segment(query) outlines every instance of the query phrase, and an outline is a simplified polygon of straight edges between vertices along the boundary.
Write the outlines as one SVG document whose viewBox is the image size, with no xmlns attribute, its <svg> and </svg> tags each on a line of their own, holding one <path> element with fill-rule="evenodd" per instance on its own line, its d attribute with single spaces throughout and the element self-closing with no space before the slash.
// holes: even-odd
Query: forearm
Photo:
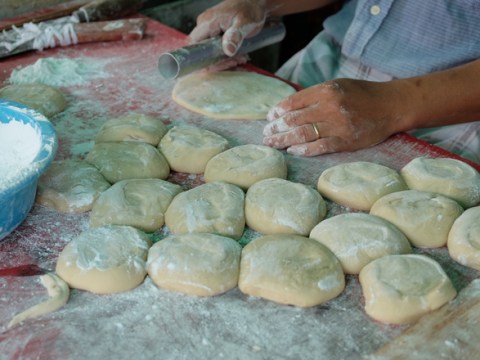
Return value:
<svg viewBox="0 0 480 360">
<path fill-rule="evenodd" d="M 480 120 L 480 59 L 476 61 L 448 70 L 432 73 L 427 75 L 400 80 L 396 80 L 402 89 L 400 94 L 405 94 L 407 108 L 401 121 L 399 131 L 405 131 L 410 129 L 442 126 Z"/>
<path fill-rule="evenodd" d="M 294 0 L 296 1 L 288 0 L 266 0 L 266 5 L 267 11 L 270 16 L 280 16 L 307 11 L 319 8 L 338 1 L 339 0 Z"/>
</svg>

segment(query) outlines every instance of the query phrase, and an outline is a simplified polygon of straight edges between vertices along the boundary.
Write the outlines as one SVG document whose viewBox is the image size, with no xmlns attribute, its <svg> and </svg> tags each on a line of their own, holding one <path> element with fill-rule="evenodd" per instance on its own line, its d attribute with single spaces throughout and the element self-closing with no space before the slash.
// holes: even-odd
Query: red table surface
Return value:
<svg viewBox="0 0 480 360">
<path fill-rule="evenodd" d="M 44 359 L 127 358 L 204 359 L 208 358 L 263 359 L 336 359 L 359 358 L 372 352 L 403 331 L 406 326 L 388 326 L 373 321 L 364 313 L 361 289 L 356 276 L 347 276 L 346 290 L 337 298 L 315 308 L 299 309 L 245 296 L 237 289 L 213 298 L 198 298 L 169 292 L 158 288 L 148 279 L 141 286 L 127 293 L 102 296 L 72 289 L 69 303 L 57 312 L 34 319 L 11 329 L 6 327 L 13 315 L 46 298 L 46 293 L 38 280 L 38 275 L 55 269 L 55 263 L 59 253 L 68 242 L 88 227 L 88 214 L 60 214 L 53 210 L 35 205 L 25 221 L 0 243 L 0 358 Z M 6 84 L 13 69 L 30 65 L 40 58 L 87 58 L 102 65 L 104 77 L 93 78 L 85 85 L 59 87 L 69 102 L 67 110 L 51 119 L 60 139 L 56 159 L 84 158 L 93 144 L 93 139 L 104 120 L 134 112 L 161 117 L 166 124 L 192 124 L 217 132 L 228 139 L 232 146 L 249 143 L 261 144 L 264 121 L 214 120 L 185 110 L 172 101 L 170 94 L 175 81 L 162 79 L 157 70 L 157 60 L 163 52 L 186 44 L 185 35 L 150 19 L 145 38 L 139 41 L 88 44 L 28 53 L 0 60 L 0 83 Z M 294 157 L 286 154 L 290 180 L 314 186 L 321 172 L 332 165 L 354 161 L 372 161 L 398 170 L 417 156 L 459 158 L 439 148 L 413 138 L 406 134 L 399 134 L 374 147 L 356 152 L 326 155 L 312 158 Z M 479 273 L 451 261 L 446 248 L 431 250 L 414 250 L 428 255 L 440 262 L 459 291 Z M 169 180 L 180 184 L 186 189 L 203 183 L 202 176 L 172 173 Z M 328 216 L 351 210 L 328 202 Z M 245 243 L 260 235 L 247 229 L 241 243 Z M 158 240 L 168 235 L 168 229 L 164 228 L 153 235 Z M 246 70 L 266 73 L 252 66 L 245 66 Z M 480 165 L 469 163 L 479 171 Z"/>
</svg>

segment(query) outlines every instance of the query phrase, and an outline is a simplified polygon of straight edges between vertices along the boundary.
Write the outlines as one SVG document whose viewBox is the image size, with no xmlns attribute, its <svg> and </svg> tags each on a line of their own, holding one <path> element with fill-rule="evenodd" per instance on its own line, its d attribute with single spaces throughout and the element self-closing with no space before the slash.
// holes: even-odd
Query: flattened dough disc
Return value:
<svg viewBox="0 0 480 360">
<path fill-rule="evenodd" d="M 282 81 L 275 78 L 245 71 L 225 71 L 212 73 L 193 73 L 179 79 L 174 88 L 172 94 L 173 100 L 186 109 L 214 118 L 221 119 L 256 120 L 265 119 L 268 111 L 281 100 L 295 92 L 294 88 Z"/>
</svg>

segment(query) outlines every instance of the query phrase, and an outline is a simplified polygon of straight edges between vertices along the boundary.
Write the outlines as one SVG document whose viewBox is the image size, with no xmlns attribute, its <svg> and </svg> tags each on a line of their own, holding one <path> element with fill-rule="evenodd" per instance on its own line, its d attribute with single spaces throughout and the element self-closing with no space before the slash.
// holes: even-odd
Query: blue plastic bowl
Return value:
<svg viewBox="0 0 480 360">
<path fill-rule="evenodd" d="M 10 178 L 2 184 L 2 178 L 7 180 L 7 174 L 0 174 L 0 241 L 8 235 L 18 226 L 22 223 L 32 208 L 35 198 L 38 179 L 42 173 L 46 170 L 53 160 L 55 156 L 58 145 L 56 133 L 54 128 L 47 118 L 30 108 L 15 102 L 0 99 L 0 123 L 8 123 L 12 121 L 17 121 L 31 126 L 37 133 L 41 140 L 41 145 L 39 151 L 33 161 L 20 172 L 17 177 Z M 0 161 L 7 154 L 0 154 Z"/>
</svg>

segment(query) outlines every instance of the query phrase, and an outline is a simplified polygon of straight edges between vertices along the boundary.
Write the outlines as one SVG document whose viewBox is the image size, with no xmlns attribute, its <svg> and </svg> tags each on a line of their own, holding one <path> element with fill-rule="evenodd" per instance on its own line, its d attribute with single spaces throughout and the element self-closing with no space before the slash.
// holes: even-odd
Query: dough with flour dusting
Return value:
<svg viewBox="0 0 480 360">
<path fill-rule="evenodd" d="M 439 264 L 426 256 L 409 254 L 410 255 L 392 255 L 383 257 L 373 261 L 364 267 L 359 274 L 359 278 L 365 299 L 365 309 L 368 315 L 378 321 L 393 324 L 405 324 L 414 322 L 423 315 L 440 307 L 456 296 L 456 291 L 448 277 Z"/>
<path fill-rule="evenodd" d="M 222 71 L 220 72 L 196 72 L 183 77 L 178 80 L 173 90 L 172 95 L 173 100 L 187 109 L 213 118 L 222 119 L 257 120 L 265 119 L 269 110 L 283 99 L 295 92 L 294 88 L 279 79 L 251 72 L 239 71 Z"/>
<path fill-rule="evenodd" d="M 229 143 L 225 138 L 211 131 L 196 127 L 190 126 L 175 126 L 169 130 L 167 134 L 161 140 L 159 146 L 160 150 L 167 160 L 172 170 L 180 172 L 195 174 L 204 173 L 206 165 L 211 158 L 229 148 Z"/>
<path fill-rule="evenodd" d="M 480 205 L 466 210 L 465 212 L 456 219 L 448 235 L 447 245 L 450 256 L 456 261 L 461 264 L 475 269 L 480 270 Z"/>
<path fill-rule="evenodd" d="M 112 225 L 88 230 L 82 233 L 67 244 L 60 254 L 56 266 L 56 272 L 70 287 L 89 291 L 93 293 L 104 294 L 116 293 L 131 290 L 142 283 L 146 275 L 146 263 L 148 252 L 151 242 L 146 234 L 132 227 Z"/>
<path fill-rule="evenodd" d="M 317 187 L 319 192 L 325 197 L 339 204 L 355 209 L 368 211 L 375 201 L 387 194 L 398 191 L 407 190 L 407 186 L 399 174 L 394 170 L 382 165 L 370 162 L 358 161 L 336 165 L 323 171 L 318 180 Z"/>
<path fill-rule="evenodd" d="M 261 297 L 278 303 L 306 307 L 316 306 L 338 296 L 343 290 L 345 286 L 345 277 L 340 262 L 328 248 L 314 240 L 297 235 L 268 235 L 256 239 L 247 244 L 242 251 L 239 280 L 239 289 L 244 293 L 252 296 Z"/>
<path fill-rule="evenodd" d="M 243 189 L 247 189 L 253 184 L 261 180 L 269 178 L 279 178 L 286 179 L 287 175 L 287 165 L 284 155 L 278 150 L 262 145 L 247 144 L 235 147 L 225 151 L 213 157 L 206 165 L 204 176 L 206 182 L 223 181 L 239 186 Z"/>
<path fill-rule="evenodd" d="M 410 253 L 412 249 L 408 240 L 404 234 L 391 223 L 379 217 L 363 213 L 345 213 L 324 220 L 314 227 L 310 234 L 310 238 L 315 239 L 329 248 L 341 262 L 344 272 L 348 274 L 358 274 L 362 268 L 373 260 L 384 256 L 396 254 L 405 254 Z"/>
<path fill-rule="evenodd" d="M 465 208 L 472 207 L 480 202 L 480 175 L 473 167 L 462 161 L 449 158 L 421 158 L 414 159 L 401 169 L 401 174 L 410 189 L 434 192 L 452 198 Z"/>
<path fill-rule="evenodd" d="M 130 114 L 128 115 L 111 119 L 105 122 L 100 129 L 95 139 L 95 143 L 108 142 L 144 142 L 152 145 L 157 146 L 162 138 L 166 133 L 168 129 L 167 128 L 160 119 L 141 114 Z"/>
<path fill-rule="evenodd" d="M 41 113 L 48 118 L 49 118 L 63 111 L 67 107 L 67 103 L 61 92 L 50 86 L 42 84 L 33 83 L 31 84 L 23 84 L 9 85 L 0 89 L 0 98 L 18 102 L 30 107 L 35 110 Z"/>
<path fill-rule="evenodd" d="M 171 171 L 165 158 L 156 147 L 146 143 L 112 142 L 114 143 L 100 143 L 95 145 L 85 159 L 89 163 L 95 166 L 110 183 L 114 183 L 125 179 L 148 178 L 153 178 L 166 179 Z"/>
<path fill-rule="evenodd" d="M 455 201 L 442 195 L 433 193 L 414 190 L 407 190 L 386 195 L 375 202 L 371 209 L 370 214 L 378 216 L 390 222 L 406 235 L 413 246 L 425 248 L 436 248 L 446 245 L 448 234 L 454 222 L 463 212 L 463 208 Z"/>
<path fill-rule="evenodd" d="M 252 185 L 248 190 L 245 199 L 245 211 L 246 223 L 250 228 L 263 234 L 294 234 L 308 236 L 313 227 L 319 223 L 325 216 L 327 211 L 325 202 L 319 193 L 314 189 L 302 184 L 276 178 L 270 178 L 258 182 Z"/>
<path fill-rule="evenodd" d="M 242 236 L 245 227 L 244 204 L 244 192 L 238 187 L 234 185 L 222 182 L 214 182 L 201 185 L 177 195 L 172 201 L 165 214 L 165 223 L 172 233 L 176 234 L 195 233 L 193 232 L 206 233 L 211 233 L 238 239 Z"/>
<path fill-rule="evenodd" d="M 54 161 L 43 175 L 39 178 L 36 202 L 41 205 L 53 208 L 60 212 L 67 213 L 76 213 L 85 212 L 91 210 L 95 201 L 103 191 L 107 190 L 111 185 L 94 166 L 83 161 L 77 160 L 64 160 L 62 161 Z"/>
<path fill-rule="evenodd" d="M 173 198 L 182 191 L 181 186 L 158 179 L 128 179 L 116 183 L 102 194 L 95 203 L 90 214 L 90 227 L 97 227 L 110 224 L 132 226 L 147 232 L 152 232 L 162 227 L 164 223 L 164 215 Z"/>
<path fill-rule="evenodd" d="M 233 239 L 219 235 L 192 233 L 193 234 L 172 235 L 156 243 L 149 251 L 147 265 L 148 274 L 154 283 L 159 287 L 178 292 L 200 296 L 214 296 L 225 292 L 237 286 L 241 251 L 241 246 Z"/>
</svg>

